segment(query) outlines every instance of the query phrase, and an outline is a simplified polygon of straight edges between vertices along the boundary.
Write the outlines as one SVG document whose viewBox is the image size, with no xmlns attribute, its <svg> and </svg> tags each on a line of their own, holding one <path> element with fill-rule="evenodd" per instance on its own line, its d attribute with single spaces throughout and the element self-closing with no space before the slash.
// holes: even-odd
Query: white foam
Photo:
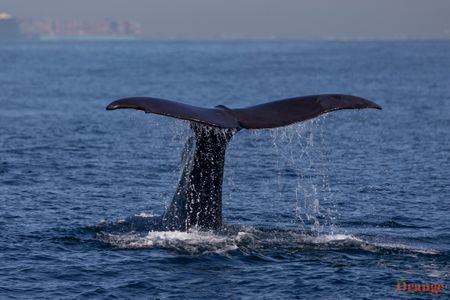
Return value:
<svg viewBox="0 0 450 300">
<path fill-rule="evenodd" d="M 450 272 L 448 271 L 434 270 L 430 270 L 427 275 L 430 277 L 437 278 L 450 278 Z"/>
<path fill-rule="evenodd" d="M 133 232 L 127 233 L 102 233 L 99 237 L 102 241 L 120 248 L 164 248 L 190 254 L 208 254 L 212 253 L 223 254 L 238 249 L 254 249 L 275 247 L 279 249 L 284 248 L 294 248 L 300 250 L 306 245 L 316 245 L 321 249 L 330 247 L 346 249 L 346 247 L 357 248 L 362 250 L 376 253 L 385 250 L 402 251 L 404 250 L 412 254 L 439 254 L 439 251 L 432 249 L 417 248 L 408 245 L 396 243 L 378 243 L 368 241 L 350 234 L 331 234 L 313 235 L 300 232 L 290 231 L 274 231 L 266 232 L 250 227 L 242 227 L 233 232 L 216 233 L 209 231 L 205 231 L 191 230 L 187 232 L 179 231 L 151 231 L 145 234 L 138 234 Z"/>
<path fill-rule="evenodd" d="M 390 244 L 384 243 L 373 243 L 373 246 L 380 248 L 391 250 L 404 250 L 412 252 L 412 253 L 430 255 L 435 255 L 440 254 L 440 251 L 435 249 L 420 248 L 398 243 L 388 243 Z"/>
<path fill-rule="evenodd" d="M 413 253 L 434 255 L 439 254 L 439 251 L 434 249 L 418 248 L 414 247 L 414 246 L 397 243 L 384 243 L 370 242 L 354 236 L 345 234 L 335 234 L 331 235 L 322 235 L 317 237 L 314 241 L 318 243 L 341 242 L 351 242 L 355 243 L 362 249 L 366 251 L 373 252 L 377 252 L 381 249 L 390 250 L 405 250 Z"/>
<path fill-rule="evenodd" d="M 138 214 L 135 214 L 136 217 L 149 218 L 155 217 L 159 215 L 155 214 L 154 214 L 150 212 L 142 212 Z"/>
<path fill-rule="evenodd" d="M 158 247 L 176 250 L 189 253 L 190 254 L 199 254 L 218 253 L 223 254 L 238 248 L 238 243 L 243 239 L 248 237 L 249 233 L 239 232 L 235 235 L 219 235 L 212 232 L 208 232 L 192 230 L 188 232 L 174 231 L 151 231 L 145 236 L 130 233 L 126 234 L 103 234 L 102 240 L 120 248 L 153 248 Z"/>
<path fill-rule="evenodd" d="M 329 234 L 325 235 L 321 235 L 313 237 L 312 236 L 311 242 L 316 243 L 323 244 L 332 242 L 345 241 L 349 241 L 360 242 L 360 243 L 364 242 L 363 240 L 352 235 L 342 234 Z"/>
</svg>

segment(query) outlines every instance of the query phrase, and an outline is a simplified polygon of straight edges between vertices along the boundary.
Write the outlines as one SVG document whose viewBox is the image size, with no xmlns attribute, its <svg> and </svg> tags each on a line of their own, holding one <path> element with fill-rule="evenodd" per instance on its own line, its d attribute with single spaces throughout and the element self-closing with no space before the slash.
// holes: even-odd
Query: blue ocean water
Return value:
<svg viewBox="0 0 450 300">
<path fill-rule="evenodd" d="M 397 282 L 446 284 L 446 289 L 433 297 L 450 297 L 450 41 L 410 42 L 241 42 L 13 43 L 0 45 L 0 296 L 4 299 L 104 299 L 229 299 L 342 299 L 431 298 L 428 293 L 409 293 L 396 288 Z M 368 98 L 383 106 L 383 110 L 339 111 L 301 124 L 273 130 L 241 131 L 233 139 L 227 151 L 223 203 L 225 230 L 221 232 L 149 232 L 142 224 L 153 216 L 162 213 L 175 189 L 179 173 L 181 148 L 190 130 L 185 122 L 128 110 L 107 112 L 104 107 L 113 100 L 128 96 L 154 96 L 206 107 L 222 104 L 232 107 L 242 107 L 284 98 L 319 93 L 348 93 Z"/>
</svg>

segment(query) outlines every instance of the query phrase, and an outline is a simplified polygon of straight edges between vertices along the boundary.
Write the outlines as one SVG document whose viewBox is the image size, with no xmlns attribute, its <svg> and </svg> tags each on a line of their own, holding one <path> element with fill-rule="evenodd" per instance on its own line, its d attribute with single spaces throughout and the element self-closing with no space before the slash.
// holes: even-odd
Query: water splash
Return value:
<svg viewBox="0 0 450 300">
<path fill-rule="evenodd" d="M 338 231 L 335 224 L 338 214 L 335 201 L 331 192 L 328 167 L 326 154 L 328 150 L 324 148 L 322 122 L 326 116 L 289 126 L 267 130 L 244 130 L 240 132 L 232 140 L 227 155 L 226 164 L 224 180 L 224 202 L 233 202 L 237 199 L 243 199 L 253 197 L 263 205 L 272 206 L 279 205 L 292 209 L 292 221 L 299 229 L 308 230 L 324 233 L 333 233 Z M 168 149 L 182 149 L 187 137 L 192 135 L 189 123 L 182 120 L 168 123 L 165 136 L 167 139 Z M 169 179 L 173 186 L 167 188 L 167 192 L 160 196 L 167 205 L 172 197 L 179 177 L 179 168 L 173 168 Z M 252 172 L 261 171 L 253 180 L 255 184 L 250 186 L 244 186 L 240 184 L 242 177 L 250 177 L 249 168 Z M 177 156 L 175 162 L 173 158 L 171 165 L 180 164 Z M 204 129 L 221 131 L 212 127 Z M 249 148 L 254 149 L 254 153 L 248 153 Z M 246 148 L 241 151 L 241 147 Z"/>
<path fill-rule="evenodd" d="M 375 253 L 398 253 L 414 255 L 440 255 L 439 250 L 422 248 L 400 243 L 380 243 L 349 234 L 316 234 L 318 232 L 260 228 L 249 226 L 230 225 L 219 231 L 201 231 L 194 229 L 187 231 L 147 231 L 143 232 L 133 231 L 125 233 L 103 231 L 97 232 L 97 240 L 108 245 L 122 249 L 150 249 L 159 248 L 177 252 L 181 254 L 196 255 L 209 255 L 213 254 L 228 255 L 238 252 L 243 254 L 258 253 L 263 255 L 274 252 L 284 255 L 294 254 L 300 252 L 330 251 L 353 252 L 357 251 Z"/>
</svg>

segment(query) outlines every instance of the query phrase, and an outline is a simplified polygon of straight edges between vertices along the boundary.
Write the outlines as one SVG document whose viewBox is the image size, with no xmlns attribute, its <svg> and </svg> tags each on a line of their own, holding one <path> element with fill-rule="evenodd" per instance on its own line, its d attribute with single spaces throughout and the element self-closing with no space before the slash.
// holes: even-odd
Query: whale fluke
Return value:
<svg viewBox="0 0 450 300">
<path fill-rule="evenodd" d="M 230 110 L 223 106 L 219 106 L 215 108 L 204 108 L 185 104 L 169 100 L 146 97 L 136 97 L 132 98 L 125 98 L 114 101 L 106 107 L 107 110 L 124 109 L 134 109 L 141 110 L 147 113 L 151 113 L 168 116 L 180 119 L 191 121 L 222 128 L 238 128 L 239 124 Z"/>
<path fill-rule="evenodd" d="M 257 129 L 272 128 L 284 126 L 314 118 L 322 114 L 336 110 L 347 109 L 357 109 L 370 108 L 381 109 L 380 106 L 373 102 L 356 96 L 335 94 L 323 94 L 285 99 L 239 109 L 231 109 L 221 105 L 211 108 L 204 108 L 185 104 L 169 100 L 146 97 L 125 98 L 117 100 L 107 106 L 107 110 L 123 109 L 127 108 L 132 109 L 142 110 L 147 113 L 152 113 L 200 123 L 221 128 L 250 129 Z"/>
<path fill-rule="evenodd" d="M 107 110 L 124 109 L 135 109 L 190 121 L 193 132 L 193 136 L 188 139 L 182 156 L 183 170 L 174 196 L 171 203 L 164 213 L 161 226 L 167 230 L 187 230 L 193 227 L 206 230 L 219 229 L 222 225 L 222 192 L 223 170 L 225 162 L 225 151 L 228 143 L 237 132 L 242 129 L 259 129 L 280 127 L 314 118 L 322 114 L 343 109 L 358 109 L 369 108 L 382 109 L 379 105 L 371 101 L 355 96 L 335 94 L 326 94 L 291 98 L 239 109 L 231 109 L 221 105 L 211 108 L 204 108 L 180 103 L 174 101 L 147 97 L 125 98 L 113 102 L 106 107 Z"/>
<path fill-rule="evenodd" d="M 242 128 L 251 129 L 260 129 L 281 127 L 314 118 L 322 114 L 337 110 L 348 109 L 357 109 L 370 108 L 381 109 L 381 107 L 375 103 L 366 99 L 349 95 L 330 94 L 318 95 L 299 97 L 275 101 L 245 108 L 237 109 L 232 110 Z"/>
</svg>

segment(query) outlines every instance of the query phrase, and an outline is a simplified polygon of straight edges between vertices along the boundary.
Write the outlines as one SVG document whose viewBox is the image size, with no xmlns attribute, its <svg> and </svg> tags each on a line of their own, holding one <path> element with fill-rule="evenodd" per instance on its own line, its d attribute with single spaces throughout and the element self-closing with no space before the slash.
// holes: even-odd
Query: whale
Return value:
<svg viewBox="0 0 450 300">
<path fill-rule="evenodd" d="M 168 231 L 188 231 L 192 229 L 203 230 L 220 230 L 222 226 L 222 188 L 226 148 L 232 138 L 241 130 L 267 129 L 286 126 L 318 117 L 323 114 L 344 109 L 383 109 L 379 105 L 370 100 L 352 95 L 336 94 L 321 94 L 279 100 L 242 108 L 229 108 L 223 105 L 219 105 L 212 108 L 205 108 L 165 99 L 146 97 L 136 97 L 124 98 L 114 101 L 107 106 L 106 110 L 133 109 L 188 121 L 193 134 L 188 138 L 182 151 L 182 170 L 177 187 L 170 203 L 160 218 L 159 228 Z"/>
</svg>

